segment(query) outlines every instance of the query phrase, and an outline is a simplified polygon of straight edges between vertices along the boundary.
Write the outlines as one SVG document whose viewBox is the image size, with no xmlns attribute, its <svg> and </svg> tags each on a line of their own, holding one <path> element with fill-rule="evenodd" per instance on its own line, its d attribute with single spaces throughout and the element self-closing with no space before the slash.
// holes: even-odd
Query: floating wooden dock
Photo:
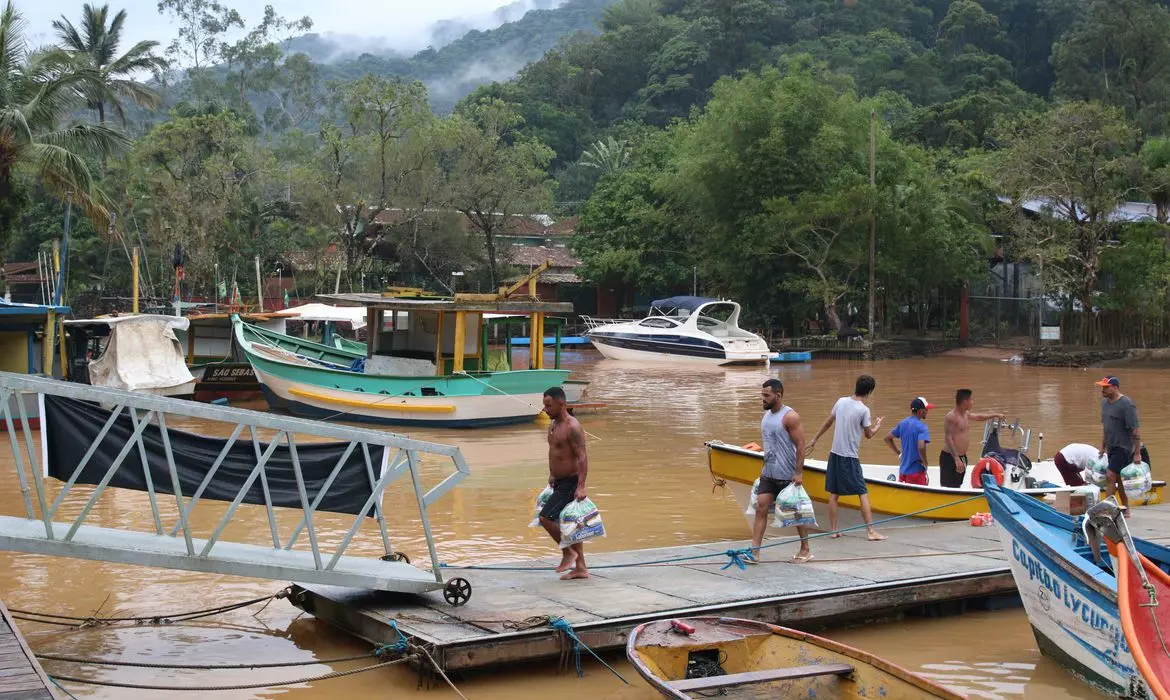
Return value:
<svg viewBox="0 0 1170 700">
<path fill-rule="evenodd" d="M 469 604 L 451 607 L 438 595 L 395 595 L 320 585 L 298 585 L 291 599 L 298 607 L 357 636 L 378 644 L 398 641 L 390 622 L 415 641 L 430 646 L 439 662 L 450 670 L 473 669 L 559 656 L 562 648 L 561 635 L 545 624 L 524 630 L 525 619 L 547 616 L 566 618 L 586 645 L 599 650 L 620 648 L 633 626 L 651 620 L 701 614 L 722 614 L 802 627 L 816 627 L 855 620 L 887 617 L 916 609 L 927 614 L 1018 603 L 1014 583 L 1005 562 L 995 527 L 972 527 L 966 522 L 888 528 L 886 541 L 871 542 L 854 532 L 839 539 L 817 538 L 810 543 L 816 558 L 804 564 L 788 563 L 798 545 L 785 544 L 765 550 L 762 564 L 739 569 L 724 552 L 748 546 L 746 540 L 589 555 L 590 580 L 560 581 L 551 569 L 559 557 L 508 565 L 518 567 L 551 567 L 540 571 L 446 569 L 447 578 L 466 577 L 474 588 Z M 628 566 L 637 563 L 704 554 L 712 556 L 678 563 Z"/>
<path fill-rule="evenodd" d="M 57 697 L 52 690 L 50 681 L 18 629 L 4 604 L 0 601 L 0 700 L 56 700 Z"/>
</svg>

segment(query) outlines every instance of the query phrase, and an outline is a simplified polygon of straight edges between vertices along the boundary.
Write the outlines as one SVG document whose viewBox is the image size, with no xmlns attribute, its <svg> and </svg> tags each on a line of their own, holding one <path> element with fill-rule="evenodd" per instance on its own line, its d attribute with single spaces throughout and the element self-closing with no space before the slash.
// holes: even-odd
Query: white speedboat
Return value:
<svg viewBox="0 0 1170 700">
<path fill-rule="evenodd" d="M 653 301 L 649 316 L 641 320 L 613 322 L 596 322 L 585 335 L 606 358 L 627 361 L 645 361 L 709 365 L 764 364 L 771 352 L 762 337 L 739 328 L 740 304 L 731 301 L 689 296 L 680 296 Z"/>
</svg>

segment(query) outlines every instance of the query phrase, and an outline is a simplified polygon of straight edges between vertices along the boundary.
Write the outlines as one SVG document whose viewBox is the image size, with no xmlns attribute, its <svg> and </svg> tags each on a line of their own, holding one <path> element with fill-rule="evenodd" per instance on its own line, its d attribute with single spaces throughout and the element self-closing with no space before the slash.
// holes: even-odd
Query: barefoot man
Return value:
<svg viewBox="0 0 1170 700">
<path fill-rule="evenodd" d="M 779 379 L 772 378 L 763 383 L 761 392 L 764 414 L 760 424 L 764 448 L 764 464 L 757 493 L 757 502 L 752 530 L 752 552 L 746 559 L 751 563 L 758 563 L 760 549 L 772 506 L 779 493 L 790 484 L 802 485 L 803 481 L 804 435 L 799 416 L 791 407 L 783 404 L 783 386 Z M 804 526 L 795 526 L 801 541 L 801 547 L 791 561 L 795 563 L 807 562 L 813 558 L 808 545 L 808 529 Z"/>
<path fill-rule="evenodd" d="M 540 523 L 559 546 L 561 539 L 560 516 L 565 507 L 574 500 L 586 499 L 586 481 L 588 465 L 583 428 L 575 417 L 566 409 L 566 397 L 562 388 L 558 386 L 545 390 L 543 398 L 544 411 L 552 420 L 548 431 L 550 484 L 554 493 L 549 497 L 540 513 Z M 581 542 L 562 550 L 562 560 L 556 571 L 563 574 L 560 578 L 564 580 L 589 578 Z"/>
<path fill-rule="evenodd" d="M 940 483 L 942 487 L 961 488 L 964 484 L 964 478 L 968 463 L 967 453 L 969 446 L 969 420 L 984 421 L 995 419 L 1006 421 L 1006 415 L 999 413 L 978 414 L 970 412 L 973 406 L 972 389 L 959 389 L 956 393 L 956 401 L 955 408 L 948 412 L 944 419 L 944 448 L 940 455 Z"/>
<path fill-rule="evenodd" d="M 829 514 L 831 537 L 838 538 L 838 501 L 840 496 L 859 496 L 860 507 L 870 541 L 878 541 L 888 539 L 872 527 L 872 515 L 867 488 L 859 459 L 859 451 L 862 434 L 870 440 L 878 431 L 882 422 L 882 416 L 872 421 L 868 403 L 876 387 L 876 380 L 870 375 L 861 375 L 856 381 L 854 395 L 839 398 L 829 416 L 807 448 L 806 455 L 811 455 L 819 438 L 835 424 L 832 446 L 826 466 L 826 490 L 830 493 Z"/>
</svg>

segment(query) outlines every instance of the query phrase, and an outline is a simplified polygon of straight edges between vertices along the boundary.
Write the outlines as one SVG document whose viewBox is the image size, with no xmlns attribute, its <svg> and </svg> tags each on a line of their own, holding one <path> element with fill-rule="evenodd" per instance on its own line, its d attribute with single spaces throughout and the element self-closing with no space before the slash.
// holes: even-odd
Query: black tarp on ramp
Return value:
<svg viewBox="0 0 1170 700">
<path fill-rule="evenodd" d="M 46 474 L 61 481 L 67 481 L 98 436 L 113 411 L 86 402 L 44 394 L 44 410 L 42 414 L 42 439 L 45 443 Z M 168 427 L 168 435 L 184 500 L 195 494 L 228 440 L 203 436 Z M 372 489 L 361 445 L 352 450 L 316 510 L 357 515 L 371 495 Z M 200 498 L 232 502 L 255 467 L 258 458 L 247 429 L 236 440 Z M 313 502 L 350 444 L 346 443 L 298 443 L 296 449 L 309 503 Z M 122 410 L 75 483 L 98 485 L 135 431 L 128 410 Z M 301 509 L 302 505 L 288 446 L 279 445 L 265 464 L 264 471 L 273 506 Z M 155 493 L 173 494 L 171 476 L 159 427 L 151 423 L 141 434 Z M 138 446 L 131 448 L 108 485 L 140 491 L 148 491 Z M 368 447 L 376 480 L 385 468 L 386 447 L 372 445 Z M 242 502 L 260 505 L 265 503 L 261 482 L 257 477 Z M 260 455 L 265 453 L 270 445 L 260 442 Z M 139 412 L 140 424 L 145 412 Z M 374 516 L 373 508 L 365 515 Z"/>
</svg>

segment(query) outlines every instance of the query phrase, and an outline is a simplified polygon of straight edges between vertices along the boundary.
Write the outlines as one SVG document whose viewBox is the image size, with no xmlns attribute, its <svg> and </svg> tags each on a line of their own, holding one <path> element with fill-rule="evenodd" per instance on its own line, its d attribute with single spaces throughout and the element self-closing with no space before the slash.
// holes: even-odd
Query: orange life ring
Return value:
<svg viewBox="0 0 1170 700">
<path fill-rule="evenodd" d="M 744 445 L 743 444 L 743 449 L 759 452 L 763 451 L 762 447 L 756 443 L 750 442 Z"/>
<path fill-rule="evenodd" d="M 971 483 L 971 487 L 976 488 L 983 488 L 982 477 L 986 471 L 990 471 L 994 477 L 998 485 L 1003 486 L 1005 479 L 1003 466 L 995 459 L 988 457 L 984 457 L 978 461 L 972 473 Z"/>
</svg>

